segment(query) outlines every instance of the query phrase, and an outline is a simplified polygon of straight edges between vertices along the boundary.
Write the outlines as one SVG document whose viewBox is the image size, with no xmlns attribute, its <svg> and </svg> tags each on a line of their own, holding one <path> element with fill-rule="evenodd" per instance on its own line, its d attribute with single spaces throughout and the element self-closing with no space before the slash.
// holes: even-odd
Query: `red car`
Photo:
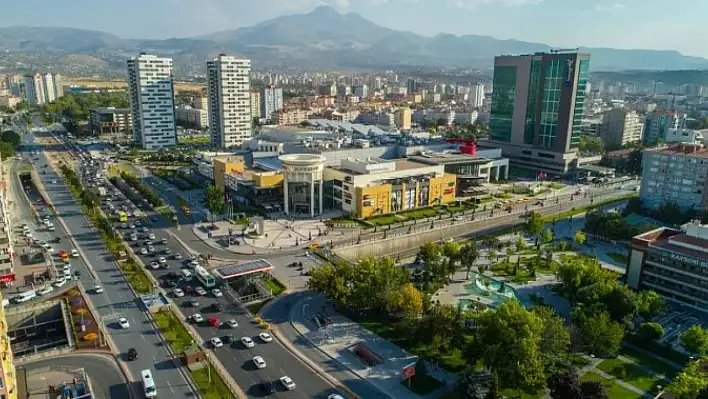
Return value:
<svg viewBox="0 0 708 399">
<path fill-rule="evenodd" d="M 217 318 L 212 316 L 208 318 L 208 324 L 213 327 L 218 326 L 220 323 L 218 319 Z"/>
<path fill-rule="evenodd" d="M 192 286 L 188 285 L 186 285 L 183 290 L 186 294 L 193 294 L 194 292 L 194 290 Z"/>
<path fill-rule="evenodd" d="M 207 294 L 205 289 L 200 286 L 198 286 L 195 288 L 195 292 L 200 296 L 205 296 Z"/>
</svg>

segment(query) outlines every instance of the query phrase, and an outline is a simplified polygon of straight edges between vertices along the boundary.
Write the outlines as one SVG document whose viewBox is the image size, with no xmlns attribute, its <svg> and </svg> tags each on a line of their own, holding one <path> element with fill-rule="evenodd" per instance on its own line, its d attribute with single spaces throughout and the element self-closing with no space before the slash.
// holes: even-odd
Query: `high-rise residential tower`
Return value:
<svg viewBox="0 0 708 399">
<path fill-rule="evenodd" d="M 42 85 L 44 92 L 45 97 L 45 101 L 48 103 L 55 101 L 57 97 L 56 92 L 56 88 L 53 75 L 50 73 L 46 73 L 48 74 L 42 75 Z"/>
<path fill-rule="evenodd" d="M 38 74 L 28 75 L 24 76 L 24 93 L 27 103 L 39 105 L 44 104 L 46 100 L 42 75 Z"/>
<path fill-rule="evenodd" d="M 250 86 L 251 61 L 221 54 L 212 61 L 207 62 L 207 90 L 209 113 L 209 128 L 211 145 L 220 148 L 227 148 L 239 146 L 246 140 L 252 136 L 252 126 Z"/>
<path fill-rule="evenodd" d="M 266 119 L 270 119 L 273 113 L 283 108 L 283 92 L 282 88 L 278 88 L 271 86 L 269 86 L 262 89 L 260 96 L 261 104 L 261 108 L 260 115 Z"/>
<path fill-rule="evenodd" d="M 505 157 L 509 158 L 513 166 L 554 175 L 566 174 L 577 157 L 576 151 L 579 145 L 582 121 L 584 116 L 584 102 L 589 69 L 590 55 L 573 52 L 560 52 L 538 53 L 527 55 L 495 57 L 491 117 L 489 128 L 490 139 L 479 144 L 501 148 Z"/>
<path fill-rule="evenodd" d="M 172 59 L 142 54 L 127 61 L 128 83 L 132 113 L 132 128 L 134 144 L 144 149 L 153 149 L 176 146 L 176 135 Z"/>
<path fill-rule="evenodd" d="M 470 94 L 470 102 L 472 107 L 482 107 L 485 94 L 484 93 L 484 84 L 478 83 L 471 87 Z"/>
</svg>

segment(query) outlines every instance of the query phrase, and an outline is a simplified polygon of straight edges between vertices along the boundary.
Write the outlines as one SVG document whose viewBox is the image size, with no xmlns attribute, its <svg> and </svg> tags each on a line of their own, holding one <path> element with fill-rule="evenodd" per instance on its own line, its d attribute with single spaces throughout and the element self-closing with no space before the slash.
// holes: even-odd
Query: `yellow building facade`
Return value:
<svg viewBox="0 0 708 399">
<path fill-rule="evenodd" d="M 456 185 L 457 176 L 450 174 L 444 174 L 440 176 L 431 178 L 426 183 L 418 182 L 411 184 L 400 184 L 400 192 L 412 192 L 415 200 L 404 205 L 398 209 L 394 209 L 392 205 L 392 199 L 394 191 L 394 186 L 390 184 L 371 185 L 366 187 L 356 187 L 356 216 L 360 218 L 364 218 L 391 213 L 395 211 L 405 211 L 428 206 L 433 206 L 454 203 L 455 199 Z M 427 195 L 423 196 L 427 187 Z M 428 200 L 423 200 L 426 196 Z"/>
</svg>

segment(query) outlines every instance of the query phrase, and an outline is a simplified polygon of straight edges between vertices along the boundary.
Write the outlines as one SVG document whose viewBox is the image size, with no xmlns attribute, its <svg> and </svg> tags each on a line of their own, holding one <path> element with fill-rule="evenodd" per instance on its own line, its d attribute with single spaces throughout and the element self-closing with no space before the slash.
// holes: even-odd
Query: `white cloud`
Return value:
<svg viewBox="0 0 708 399">
<path fill-rule="evenodd" d="M 599 12 L 610 12 L 623 10 L 627 7 L 623 4 L 619 3 L 615 3 L 613 4 L 595 4 L 595 10 Z"/>
</svg>

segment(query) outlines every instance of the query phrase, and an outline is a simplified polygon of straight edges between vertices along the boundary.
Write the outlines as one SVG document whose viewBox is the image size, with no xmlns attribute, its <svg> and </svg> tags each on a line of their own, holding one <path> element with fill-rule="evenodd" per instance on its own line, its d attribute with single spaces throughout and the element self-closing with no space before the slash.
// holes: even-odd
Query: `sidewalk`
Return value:
<svg viewBox="0 0 708 399">
<path fill-rule="evenodd" d="M 402 399 L 408 398 L 413 399 L 422 397 L 409 390 L 401 384 L 401 372 L 404 367 L 416 361 L 418 356 L 409 354 L 403 349 L 376 335 L 346 318 L 328 309 L 324 312 L 331 323 L 319 328 L 311 317 L 317 314 L 323 314 L 322 310 L 325 302 L 322 298 L 304 299 L 292 307 L 290 314 L 290 323 L 294 329 L 312 345 L 322 352 L 377 388 L 391 398 Z M 367 365 L 352 352 L 352 348 L 359 343 L 364 344 L 374 352 L 384 359 L 383 363 L 372 367 Z M 430 374 L 448 386 L 454 384 L 456 377 L 451 373 L 429 366 Z M 426 398 L 438 398 L 446 389 L 445 385 L 424 397 Z"/>
</svg>

